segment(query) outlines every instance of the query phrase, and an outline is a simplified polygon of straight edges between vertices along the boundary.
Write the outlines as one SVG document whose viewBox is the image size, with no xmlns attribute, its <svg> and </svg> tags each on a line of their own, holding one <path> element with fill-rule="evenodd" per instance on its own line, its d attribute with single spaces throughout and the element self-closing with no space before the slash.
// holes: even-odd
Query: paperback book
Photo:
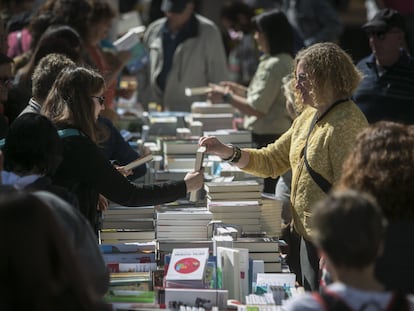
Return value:
<svg viewBox="0 0 414 311">
<path fill-rule="evenodd" d="M 207 261 L 209 256 L 209 248 L 184 248 L 182 249 L 173 249 L 166 276 L 165 278 L 166 282 L 166 287 L 179 287 L 200 288 L 204 288 L 204 284 Z"/>
</svg>

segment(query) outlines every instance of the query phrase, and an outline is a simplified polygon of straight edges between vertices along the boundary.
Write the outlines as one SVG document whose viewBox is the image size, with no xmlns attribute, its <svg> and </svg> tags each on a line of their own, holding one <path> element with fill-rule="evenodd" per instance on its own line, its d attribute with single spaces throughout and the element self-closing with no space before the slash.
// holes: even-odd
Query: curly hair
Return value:
<svg viewBox="0 0 414 311">
<path fill-rule="evenodd" d="M 61 71 L 66 68 L 71 67 L 76 67 L 75 63 L 63 54 L 52 53 L 47 55 L 40 60 L 38 64 L 35 68 L 31 79 L 32 81 L 32 94 L 34 98 L 38 103 L 43 104 L 43 103 L 52 87 L 54 82 Z"/>
<path fill-rule="evenodd" d="M 99 136 L 102 132 L 97 123 L 94 116 L 95 104 L 91 96 L 96 94 L 105 89 L 105 83 L 103 77 L 98 73 L 89 69 L 81 67 L 66 68 L 58 77 L 49 93 L 43 106 L 41 112 L 52 120 L 58 128 L 72 127 L 80 130 L 96 143 L 100 142 L 103 138 Z"/>
<path fill-rule="evenodd" d="M 331 95 L 335 98 L 347 98 L 351 97 L 363 77 L 354 64 L 350 56 L 335 43 L 325 42 L 315 44 L 298 52 L 295 59 L 295 73 L 299 62 L 303 63 L 310 85 L 310 94 L 316 107 L 320 103 L 324 103 L 332 98 L 327 96 Z M 301 96 L 296 96 L 297 100 Z M 296 74 L 295 81 L 296 82 Z"/>
<path fill-rule="evenodd" d="M 350 188 L 355 190 L 368 192 L 375 197 L 382 208 L 385 216 L 390 220 L 396 220 L 409 218 L 414 220 L 414 128 L 402 124 L 391 122 L 383 121 L 374 124 L 363 130 L 357 137 L 355 146 L 346 160 L 343 165 L 343 170 L 341 178 L 337 184 L 337 188 Z"/>
</svg>

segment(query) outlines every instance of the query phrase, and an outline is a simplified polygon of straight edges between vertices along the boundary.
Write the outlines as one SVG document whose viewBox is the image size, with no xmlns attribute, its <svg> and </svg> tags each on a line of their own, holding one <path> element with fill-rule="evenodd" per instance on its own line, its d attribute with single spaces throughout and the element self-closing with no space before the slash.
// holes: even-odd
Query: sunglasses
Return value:
<svg viewBox="0 0 414 311">
<path fill-rule="evenodd" d="M 374 37 L 380 40 L 384 40 L 386 35 L 389 34 L 395 34 L 400 32 L 398 31 L 386 31 L 384 30 L 380 31 L 376 31 L 370 30 L 372 31 L 367 31 L 367 35 L 370 37 Z"/>
<path fill-rule="evenodd" d="M 105 100 L 105 96 L 92 96 L 90 97 L 98 99 L 98 101 L 101 106 L 103 105 Z"/>
</svg>

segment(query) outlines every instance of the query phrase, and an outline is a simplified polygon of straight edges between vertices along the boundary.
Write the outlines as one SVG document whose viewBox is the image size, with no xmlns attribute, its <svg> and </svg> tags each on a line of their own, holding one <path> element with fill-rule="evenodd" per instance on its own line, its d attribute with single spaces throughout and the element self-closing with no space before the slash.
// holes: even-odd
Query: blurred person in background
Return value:
<svg viewBox="0 0 414 311">
<path fill-rule="evenodd" d="M 209 98 L 214 102 L 227 102 L 244 114 L 244 127 L 252 132 L 252 140 L 257 148 L 264 147 L 273 142 L 283 134 L 291 126 L 291 120 L 286 109 L 286 100 L 282 88 L 282 79 L 293 71 L 293 30 L 284 13 L 279 10 L 272 10 L 256 16 L 253 20 L 255 30 L 254 37 L 260 51 L 264 53 L 260 58 L 260 63 L 252 80 L 248 87 L 228 81 L 223 81 L 218 85 L 212 85 L 212 90 L 209 94 Z M 277 179 L 267 177 L 264 181 L 264 192 L 274 194 Z"/>
<path fill-rule="evenodd" d="M 138 93 L 140 101 L 145 108 L 150 101 L 161 105 L 164 110 L 189 112 L 193 101 L 201 101 L 205 99 L 203 95 L 190 97 L 185 95 L 185 88 L 206 86 L 210 83 L 217 83 L 228 80 L 228 70 L 225 52 L 220 32 L 213 22 L 195 13 L 195 0 L 163 0 L 161 8 L 166 16 L 151 23 L 146 30 L 143 41 L 149 53 L 149 63 L 139 72 Z"/>
<path fill-rule="evenodd" d="M 391 9 L 382 9 L 369 21 L 363 25 L 363 29 L 367 32 L 372 53 L 360 61 L 357 66 L 362 73 L 364 77 L 354 94 L 353 98 L 368 120 L 369 123 L 385 120 L 405 123 L 414 125 L 414 58 L 410 56 L 407 50 L 405 37 L 406 31 L 406 26 L 403 18 L 399 12 Z"/>
</svg>

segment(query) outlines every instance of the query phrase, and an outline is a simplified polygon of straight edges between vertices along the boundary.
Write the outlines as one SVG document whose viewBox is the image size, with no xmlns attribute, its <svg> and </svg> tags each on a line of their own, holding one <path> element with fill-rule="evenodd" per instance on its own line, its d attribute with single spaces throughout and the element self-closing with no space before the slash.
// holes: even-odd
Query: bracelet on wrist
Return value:
<svg viewBox="0 0 414 311">
<path fill-rule="evenodd" d="M 232 144 L 228 144 L 227 146 L 232 148 L 233 151 L 231 155 L 229 156 L 231 157 L 226 158 L 222 158 L 222 160 L 226 161 L 230 161 L 234 156 L 235 152 L 235 148 Z"/>
<path fill-rule="evenodd" d="M 234 163 L 238 163 L 241 157 L 242 153 L 240 148 L 236 146 L 233 146 L 234 150 L 234 152 L 233 156 L 229 161 L 229 162 Z"/>
</svg>

